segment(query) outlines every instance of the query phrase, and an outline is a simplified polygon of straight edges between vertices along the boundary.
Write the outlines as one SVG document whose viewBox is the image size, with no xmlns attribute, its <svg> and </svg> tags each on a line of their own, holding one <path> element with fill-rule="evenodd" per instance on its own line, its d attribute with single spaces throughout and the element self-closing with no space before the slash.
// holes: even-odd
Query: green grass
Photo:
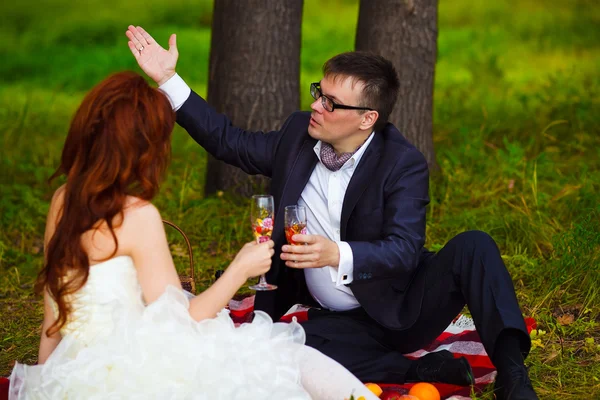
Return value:
<svg viewBox="0 0 600 400">
<path fill-rule="evenodd" d="M 454 235 L 468 229 L 484 229 L 496 239 L 514 281 L 524 314 L 537 318 L 539 329 L 529 361 L 532 378 L 541 398 L 600 398 L 600 238 L 598 197 L 600 193 L 600 79 L 597 71 L 600 64 L 600 8 L 591 0 L 541 2 L 532 0 L 487 2 L 441 1 L 439 7 L 439 40 L 435 87 L 434 138 L 441 174 L 432 180 L 426 246 L 437 250 Z M 69 120 L 85 92 L 111 72 L 126 69 L 139 70 L 126 45 L 124 32 L 130 23 L 143 25 L 164 45 L 170 33 L 176 32 L 181 56 L 177 71 L 201 94 L 205 93 L 210 40 L 211 1 L 181 0 L 172 5 L 156 0 L 71 2 L 47 0 L 34 7 L 25 1 L 0 5 L 0 221 L 0 376 L 9 374 L 13 360 L 32 363 L 36 358 L 41 312 L 39 301 L 32 293 L 32 283 L 42 263 L 42 238 L 49 199 L 57 183 L 51 187 L 45 182 L 58 163 Z M 206 153 L 178 127 L 174 135 L 173 162 L 156 203 L 164 217 L 181 225 L 193 243 L 201 288 L 210 284 L 214 270 L 225 267 L 242 243 L 249 240 L 247 200 L 224 195 L 205 199 L 203 192 Z M 303 109 L 309 105 L 308 83 L 319 79 L 321 66 L 328 57 L 353 48 L 359 1 L 339 0 L 325 2 L 305 0 L 301 75 Z M 186 267 L 184 244 L 176 232 L 168 231 L 179 270 Z"/>
</svg>

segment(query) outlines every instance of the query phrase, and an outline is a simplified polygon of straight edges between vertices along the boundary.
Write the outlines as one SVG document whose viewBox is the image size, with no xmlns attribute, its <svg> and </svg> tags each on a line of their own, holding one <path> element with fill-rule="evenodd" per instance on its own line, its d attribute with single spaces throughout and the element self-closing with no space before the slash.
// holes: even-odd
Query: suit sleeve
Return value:
<svg viewBox="0 0 600 400">
<path fill-rule="evenodd" d="M 368 282 L 373 280 L 390 279 L 399 280 L 404 287 L 408 284 L 419 263 L 420 255 L 425 242 L 426 220 L 426 207 L 429 202 L 428 194 L 429 178 L 428 165 L 423 155 L 417 149 L 410 149 L 402 155 L 392 171 L 386 183 L 383 222 L 381 230 L 381 239 L 373 241 L 349 241 L 354 260 L 353 281 L 350 286 Z"/>
<path fill-rule="evenodd" d="M 231 121 L 223 114 L 218 113 L 215 109 L 208 105 L 204 99 L 192 91 L 187 99 L 177 111 L 177 122 L 189 133 L 192 138 L 214 157 L 229 164 L 240 168 L 248 174 L 259 174 L 271 177 L 273 161 L 282 133 L 293 118 L 293 113 L 285 123 L 281 131 L 273 131 L 265 133 L 260 131 L 249 131 L 233 126 Z"/>
</svg>

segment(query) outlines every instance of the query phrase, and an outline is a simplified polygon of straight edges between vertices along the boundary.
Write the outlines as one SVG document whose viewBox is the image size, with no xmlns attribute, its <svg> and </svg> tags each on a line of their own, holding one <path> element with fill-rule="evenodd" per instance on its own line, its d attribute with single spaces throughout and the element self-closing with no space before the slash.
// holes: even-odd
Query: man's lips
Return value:
<svg viewBox="0 0 600 400">
<path fill-rule="evenodd" d="M 312 125 L 321 125 L 312 117 L 311 116 L 310 123 Z"/>
</svg>

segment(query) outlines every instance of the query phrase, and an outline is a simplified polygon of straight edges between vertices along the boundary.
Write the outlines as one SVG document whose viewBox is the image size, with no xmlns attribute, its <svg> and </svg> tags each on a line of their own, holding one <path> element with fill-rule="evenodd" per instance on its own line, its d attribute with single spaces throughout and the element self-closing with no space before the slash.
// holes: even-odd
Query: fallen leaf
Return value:
<svg viewBox="0 0 600 400">
<path fill-rule="evenodd" d="M 567 313 L 558 317 L 557 316 L 557 321 L 559 324 L 564 326 L 572 324 L 574 322 L 574 318 L 573 314 Z"/>
<path fill-rule="evenodd" d="M 548 363 L 555 359 L 559 354 L 559 352 L 555 351 L 553 351 L 548 355 L 544 361 L 544 363 Z"/>
</svg>

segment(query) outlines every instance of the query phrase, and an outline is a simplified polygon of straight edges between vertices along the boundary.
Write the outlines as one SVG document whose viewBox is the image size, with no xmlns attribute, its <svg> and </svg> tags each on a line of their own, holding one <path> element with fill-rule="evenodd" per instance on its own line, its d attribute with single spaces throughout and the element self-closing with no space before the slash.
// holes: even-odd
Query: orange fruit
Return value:
<svg viewBox="0 0 600 400">
<path fill-rule="evenodd" d="M 429 383 L 422 382 L 416 384 L 410 389 L 408 394 L 416 397 L 420 400 L 440 400 L 440 394 L 436 387 Z"/>
<path fill-rule="evenodd" d="M 419 398 L 411 395 L 403 395 L 399 397 L 398 400 L 420 400 Z"/>
<path fill-rule="evenodd" d="M 383 390 L 380 386 L 374 383 L 365 383 L 365 386 L 373 393 L 378 397 L 382 394 Z"/>
</svg>

